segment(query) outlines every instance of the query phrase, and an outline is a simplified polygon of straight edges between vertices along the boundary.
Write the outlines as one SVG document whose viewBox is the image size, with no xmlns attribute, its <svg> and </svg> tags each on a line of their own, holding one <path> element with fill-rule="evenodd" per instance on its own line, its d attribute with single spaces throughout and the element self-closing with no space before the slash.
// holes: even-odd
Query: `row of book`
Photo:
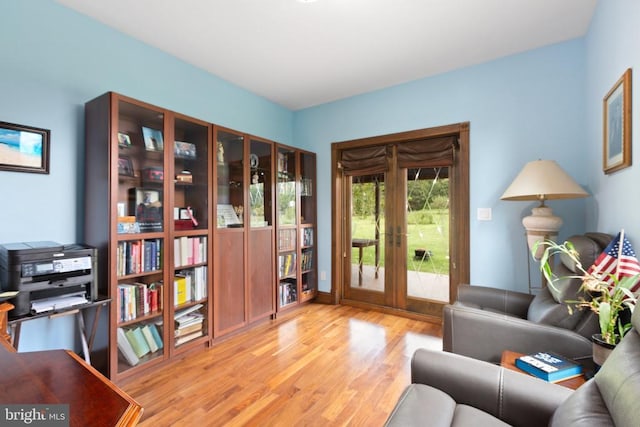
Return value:
<svg viewBox="0 0 640 427">
<path fill-rule="evenodd" d="M 280 307 L 282 307 L 297 301 L 297 286 L 295 282 L 288 282 L 284 281 L 279 283 L 279 299 Z"/>
<path fill-rule="evenodd" d="M 278 247 L 280 251 L 295 250 L 296 244 L 296 232 L 297 232 L 295 228 L 291 229 L 282 229 L 278 231 Z"/>
<path fill-rule="evenodd" d="M 311 270 L 313 267 L 313 251 L 308 249 L 303 251 L 302 250 L 300 264 L 301 266 L 301 270 L 304 271 L 302 272 Z"/>
<path fill-rule="evenodd" d="M 207 263 L 207 236 L 193 237 L 182 236 L 178 238 L 174 239 L 174 265 L 178 267 L 202 263 Z"/>
<path fill-rule="evenodd" d="M 149 239 L 145 240 L 119 242 L 117 248 L 117 272 L 118 276 L 123 276 L 159 270 L 162 268 L 162 239 Z"/>
<path fill-rule="evenodd" d="M 175 345 L 178 346 L 202 336 L 204 331 L 204 314 L 199 310 L 204 306 L 201 304 L 197 304 L 183 310 L 177 311 L 174 315 L 175 329 L 174 333 L 175 339 Z"/>
<path fill-rule="evenodd" d="M 191 301 L 197 301 L 203 299 L 207 296 L 207 266 L 194 267 L 194 268 L 177 272 L 174 278 L 174 305 L 177 306 L 184 304 Z"/>
<path fill-rule="evenodd" d="M 286 277 L 295 274 L 296 270 L 296 253 L 286 253 L 288 254 L 283 254 L 278 257 L 279 261 L 279 277 Z"/>
<path fill-rule="evenodd" d="M 163 348 L 162 332 L 161 328 L 153 324 L 144 324 L 130 328 L 117 327 L 117 342 L 118 348 L 124 359 L 129 365 L 134 366 L 140 362 L 140 359 L 148 354 L 157 352 Z"/>
<path fill-rule="evenodd" d="M 162 281 L 149 284 L 141 283 L 122 283 L 118 285 L 117 304 L 119 311 L 118 316 L 119 322 L 126 322 L 148 314 L 161 311 L 163 306 L 162 296 L 163 294 L 162 290 L 163 286 Z"/>
<path fill-rule="evenodd" d="M 314 232 L 313 228 L 308 227 L 302 229 L 302 245 L 306 247 L 311 246 L 313 246 L 314 242 Z"/>
</svg>

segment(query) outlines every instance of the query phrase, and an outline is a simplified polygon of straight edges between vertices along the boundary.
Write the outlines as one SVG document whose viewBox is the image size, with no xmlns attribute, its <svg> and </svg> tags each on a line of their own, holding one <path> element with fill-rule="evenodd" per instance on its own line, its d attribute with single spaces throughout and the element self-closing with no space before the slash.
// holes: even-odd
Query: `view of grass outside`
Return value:
<svg viewBox="0 0 640 427">
<path fill-rule="evenodd" d="M 448 248 L 449 236 L 448 185 L 448 179 L 417 179 L 408 181 L 407 246 L 407 268 L 411 271 L 429 272 L 449 275 L 449 252 Z M 362 182 L 354 182 L 352 188 L 352 239 L 375 239 L 375 179 L 368 178 Z M 379 266 L 384 267 L 384 233 L 385 227 L 383 214 L 384 210 L 384 182 L 379 182 L 380 194 L 380 251 Z M 363 265 L 375 266 L 375 247 L 368 247 L 363 249 Z M 415 249 L 424 249 L 428 255 L 423 258 L 415 258 Z M 358 249 L 352 249 L 352 264 L 358 264 Z M 420 175 L 413 170 L 414 176 Z"/>
<path fill-rule="evenodd" d="M 448 210 L 443 209 L 435 210 L 422 210 L 409 213 L 407 230 L 408 270 L 414 271 L 429 272 L 448 274 L 449 270 L 448 244 L 449 236 L 448 230 L 449 218 Z M 375 233 L 375 225 L 374 216 L 369 217 L 352 217 L 352 223 L 354 234 L 351 238 L 374 239 Z M 363 265 L 375 266 L 375 250 L 373 246 L 363 249 Z M 424 249 L 431 252 L 431 257 L 423 262 L 419 259 L 414 258 L 416 249 Z M 384 232 L 380 232 L 380 257 L 379 266 L 384 267 Z M 358 249 L 352 249 L 352 264 L 358 264 Z M 384 220 L 381 219 L 381 231 L 384 230 Z"/>
</svg>

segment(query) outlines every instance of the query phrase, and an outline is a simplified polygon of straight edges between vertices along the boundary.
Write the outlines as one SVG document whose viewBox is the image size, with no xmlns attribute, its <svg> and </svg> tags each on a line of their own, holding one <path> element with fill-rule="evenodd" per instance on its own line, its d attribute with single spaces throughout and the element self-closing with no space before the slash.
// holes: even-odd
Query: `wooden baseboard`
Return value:
<svg viewBox="0 0 640 427">
<path fill-rule="evenodd" d="M 332 295 L 331 293 L 318 291 L 314 301 L 316 303 L 334 305 L 336 304 L 332 301 Z"/>
</svg>

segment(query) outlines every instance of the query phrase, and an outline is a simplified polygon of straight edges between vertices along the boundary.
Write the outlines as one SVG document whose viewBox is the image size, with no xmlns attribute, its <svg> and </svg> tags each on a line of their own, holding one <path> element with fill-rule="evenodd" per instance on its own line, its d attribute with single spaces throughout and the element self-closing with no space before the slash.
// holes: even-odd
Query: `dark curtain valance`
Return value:
<svg viewBox="0 0 640 427">
<path fill-rule="evenodd" d="M 387 168 L 387 164 L 386 160 L 387 150 L 387 146 L 372 146 L 374 147 L 355 148 L 342 151 L 342 156 L 341 163 L 343 171 L 345 175 L 355 175 L 374 174 L 386 172 Z"/>
<path fill-rule="evenodd" d="M 457 136 L 448 136 L 444 137 L 432 138 L 407 142 L 398 145 L 398 165 L 400 168 L 435 167 L 452 166 L 454 161 L 454 152 L 457 147 Z"/>
</svg>

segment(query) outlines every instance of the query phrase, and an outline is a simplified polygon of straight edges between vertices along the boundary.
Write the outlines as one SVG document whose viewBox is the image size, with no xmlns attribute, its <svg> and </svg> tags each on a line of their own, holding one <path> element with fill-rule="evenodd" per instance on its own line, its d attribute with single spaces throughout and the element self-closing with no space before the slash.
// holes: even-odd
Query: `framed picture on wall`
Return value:
<svg viewBox="0 0 640 427">
<path fill-rule="evenodd" d="M 50 130 L 3 122 L 0 122 L 0 170 L 49 174 L 49 146 Z"/>
<path fill-rule="evenodd" d="M 603 100 L 603 170 L 606 175 L 627 167 L 631 165 L 631 70 L 629 67 L 606 95 Z"/>
</svg>

